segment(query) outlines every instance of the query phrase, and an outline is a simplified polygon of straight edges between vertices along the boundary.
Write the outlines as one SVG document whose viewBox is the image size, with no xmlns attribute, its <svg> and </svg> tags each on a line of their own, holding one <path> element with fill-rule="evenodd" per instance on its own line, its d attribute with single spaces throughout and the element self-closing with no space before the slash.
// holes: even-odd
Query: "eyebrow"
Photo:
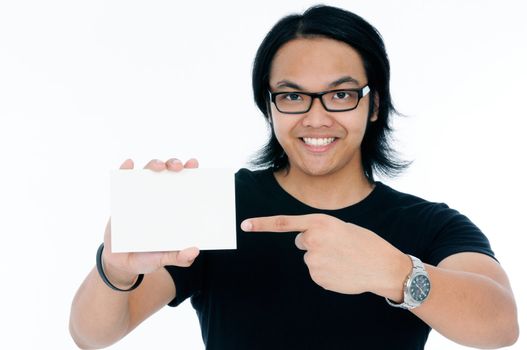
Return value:
<svg viewBox="0 0 527 350">
<path fill-rule="evenodd" d="M 351 82 L 349 83 L 353 83 L 358 86 L 360 85 L 358 81 L 350 76 L 344 76 L 333 82 L 328 85 L 331 87 L 335 87 L 341 84 Z"/>
<path fill-rule="evenodd" d="M 328 84 L 329 87 L 335 87 L 344 83 L 352 83 L 358 86 L 360 85 L 358 81 L 359 80 L 357 80 L 350 76 L 344 76 Z M 279 87 L 288 87 L 294 89 L 300 90 L 304 90 L 305 89 L 301 86 L 291 81 L 287 80 L 280 80 L 276 85 L 277 89 Z"/>
</svg>

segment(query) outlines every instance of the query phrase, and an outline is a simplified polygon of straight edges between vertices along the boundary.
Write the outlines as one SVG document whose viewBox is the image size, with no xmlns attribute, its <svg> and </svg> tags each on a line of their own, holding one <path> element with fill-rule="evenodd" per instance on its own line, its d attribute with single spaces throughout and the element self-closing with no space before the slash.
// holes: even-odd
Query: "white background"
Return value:
<svg viewBox="0 0 527 350">
<path fill-rule="evenodd" d="M 75 292 L 93 264 L 109 213 L 109 169 L 116 169 L 127 158 L 133 158 L 141 168 L 150 158 L 197 157 L 203 167 L 241 167 L 266 139 L 266 127 L 251 98 L 251 65 L 257 47 L 271 26 L 285 14 L 302 11 L 314 3 L 307 1 L 210 2 L 144 1 L 84 1 L 1 1 L 0 7 L 0 232 L 2 239 L 0 289 L 2 333 L 0 348 L 19 349 L 43 348 L 74 349 L 68 330 L 69 307 Z M 517 298 L 521 326 L 525 327 L 527 285 L 524 276 L 526 191 L 525 178 L 525 84 L 527 80 L 527 33 L 521 1 L 337 1 L 330 3 L 354 11 L 376 26 L 384 37 L 392 67 L 392 89 L 395 106 L 408 117 L 395 120 L 396 148 L 415 163 L 403 176 L 385 183 L 430 200 L 443 201 L 467 215 L 487 234 L 498 257 L 510 277 Z M 164 308 L 117 345 L 113 349 L 141 349 L 153 344 L 157 348 L 203 349 L 195 313 L 188 302 L 178 309 Z M 462 349 L 432 332 L 427 349 Z M 521 338 L 513 349 L 526 349 L 527 342 Z"/>
</svg>

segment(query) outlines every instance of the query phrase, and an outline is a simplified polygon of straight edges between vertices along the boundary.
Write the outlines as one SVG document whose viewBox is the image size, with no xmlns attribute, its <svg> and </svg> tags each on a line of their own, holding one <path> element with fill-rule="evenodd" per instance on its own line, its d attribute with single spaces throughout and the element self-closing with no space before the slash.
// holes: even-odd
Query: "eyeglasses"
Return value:
<svg viewBox="0 0 527 350">
<path fill-rule="evenodd" d="M 367 85 L 360 89 L 341 89 L 310 93 L 306 92 L 269 92 L 272 101 L 275 105 L 279 112 L 289 114 L 301 114 L 306 113 L 311 109 L 314 99 L 319 98 L 325 110 L 331 112 L 340 112 L 349 111 L 357 108 L 361 98 L 365 96 L 371 91 Z"/>
</svg>

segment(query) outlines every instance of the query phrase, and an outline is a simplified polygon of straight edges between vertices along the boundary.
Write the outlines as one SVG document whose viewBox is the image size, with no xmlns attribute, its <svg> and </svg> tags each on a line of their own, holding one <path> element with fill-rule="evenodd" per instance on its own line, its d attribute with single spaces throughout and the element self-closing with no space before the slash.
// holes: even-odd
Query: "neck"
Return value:
<svg viewBox="0 0 527 350">
<path fill-rule="evenodd" d="M 314 208 L 335 210 L 346 207 L 357 203 L 364 199 L 373 190 L 374 185 L 370 183 L 364 174 L 362 167 L 354 171 L 338 171 L 334 173 L 322 175 L 310 175 L 293 167 L 288 172 L 284 169 L 278 171 L 274 174 L 276 179 L 282 188 L 294 197 L 306 204 Z"/>
</svg>

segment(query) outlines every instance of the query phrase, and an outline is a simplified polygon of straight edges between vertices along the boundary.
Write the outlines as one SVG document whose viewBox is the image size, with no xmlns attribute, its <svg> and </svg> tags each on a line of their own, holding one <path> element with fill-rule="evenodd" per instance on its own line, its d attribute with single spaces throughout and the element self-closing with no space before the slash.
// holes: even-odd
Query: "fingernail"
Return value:
<svg viewBox="0 0 527 350">
<path fill-rule="evenodd" d="M 244 220 L 241 224 L 241 226 L 242 230 L 246 231 L 250 231 L 252 229 L 252 225 L 250 221 L 248 220 Z"/>
<path fill-rule="evenodd" d="M 172 158 L 171 163 L 175 164 L 176 163 L 180 163 L 182 162 L 178 159 L 173 159 Z"/>
<path fill-rule="evenodd" d="M 160 164 L 164 164 L 164 162 L 158 159 L 157 160 L 156 158 L 155 163 Z"/>
</svg>

